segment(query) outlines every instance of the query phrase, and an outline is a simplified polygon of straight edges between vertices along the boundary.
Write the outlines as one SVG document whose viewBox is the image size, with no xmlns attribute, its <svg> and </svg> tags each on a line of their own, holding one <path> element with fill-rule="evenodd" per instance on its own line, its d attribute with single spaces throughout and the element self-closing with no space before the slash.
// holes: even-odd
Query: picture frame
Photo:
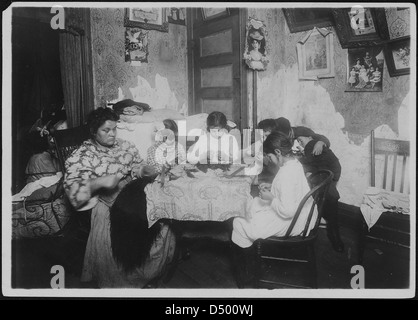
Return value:
<svg viewBox="0 0 418 320">
<path fill-rule="evenodd" d="M 384 51 L 385 57 L 386 62 L 390 77 L 395 77 L 410 74 L 410 36 L 403 37 L 388 41 L 385 45 Z"/>
<path fill-rule="evenodd" d="M 319 29 L 314 26 L 314 29 L 307 33 L 297 44 L 298 65 L 299 71 L 299 80 L 317 80 L 321 78 L 330 78 L 335 77 L 334 52 L 334 46 L 333 33 L 325 29 Z"/>
<path fill-rule="evenodd" d="M 125 62 L 147 63 L 148 61 L 149 50 L 148 47 L 148 31 L 141 28 L 137 28 L 125 27 Z"/>
<path fill-rule="evenodd" d="M 359 6 L 355 6 L 351 8 L 344 8 L 332 9 L 332 13 L 335 21 L 335 28 L 342 48 L 362 47 L 379 45 L 389 39 L 389 32 L 384 8 L 364 8 Z"/>
<path fill-rule="evenodd" d="M 168 23 L 182 25 L 186 25 L 186 8 L 170 7 L 172 8 L 167 8 L 167 13 Z"/>
<path fill-rule="evenodd" d="M 168 24 L 166 12 L 165 8 L 125 8 L 125 12 L 124 25 L 126 27 L 140 28 L 150 30 L 155 30 L 163 32 L 168 32 Z"/>
<path fill-rule="evenodd" d="M 384 65 L 385 59 L 383 51 L 384 51 L 384 45 L 378 45 L 380 46 L 357 48 L 349 48 L 347 58 L 348 58 L 347 67 L 347 82 L 345 92 L 382 92 L 384 73 Z"/>
<path fill-rule="evenodd" d="M 335 25 L 334 24 L 334 18 L 330 8 L 301 8 L 287 9 L 283 8 L 282 10 L 285 16 L 286 21 L 288 26 L 291 33 L 301 32 L 304 31 L 311 30 L 315 27 L 321 28 Z"/>
<path fill-rule="evenodd" d="M 224 16 L 226 16 L 230 15 L 230 12 L 228 8 L 224 7 L 220 8 L 216 7 L 217 8 L 211 7 L 205 7 L 207 8 L 202 8 L 201 7 L 203 20 L 209 20 Z"/>
<path fill-rule="evenodd" d="M 252 17 L 249 17 L 246 27 L 246 38 L 243 58 L 246 64 L 249 68 L 253 70 L 260 71 L 266 70 L 269 61 L 267 57 L 266 47 L 267 39 L 268 34 L 267 33 L 266 26 L 263 21 L 256 19 Z"/>
</svg>

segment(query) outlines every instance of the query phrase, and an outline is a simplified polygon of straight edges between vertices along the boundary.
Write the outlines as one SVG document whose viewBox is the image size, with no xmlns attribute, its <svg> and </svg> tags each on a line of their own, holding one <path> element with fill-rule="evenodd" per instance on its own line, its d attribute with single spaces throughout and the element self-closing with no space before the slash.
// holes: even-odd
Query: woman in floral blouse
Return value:
<svg viewBox="0 0 418 320">
<path fill-rule="evenodd" d="M 161 225 L 159 233 L 151 247 L 153 257 L 148 254 L 148 258 L 134 269 L 127 272 L 123 265 L 114 258 L 112 251 L 110 217 L 110 210 L 117 197 L 123 188 L 134 178 L 153 175 L 155 170 L 143 162 L 136 147 L 130 142 L 116 138 L 116 125 L 119 117 L 111 108 L 98 108 L 89 115 L 87 123 L 92 137 L 87 140 L 67 159 L 65 164 L 66 172 L 64 186 L 71 204 L 79 211 L 84 211 L 92 208 L 91 219 L 91 228 L 86 248 L 81 281 L 96 281 L 99 287 L 142 287 L 148 282 L 160 274 L 170 256 L 168 251 L 173 249 L 164 244 L 171 242 L 172 234 L 168 227 Z M 136 248 L 129 248 L 134 252 Z M 144 234 L 138 237 L 146 237 Z"/>
</svg>

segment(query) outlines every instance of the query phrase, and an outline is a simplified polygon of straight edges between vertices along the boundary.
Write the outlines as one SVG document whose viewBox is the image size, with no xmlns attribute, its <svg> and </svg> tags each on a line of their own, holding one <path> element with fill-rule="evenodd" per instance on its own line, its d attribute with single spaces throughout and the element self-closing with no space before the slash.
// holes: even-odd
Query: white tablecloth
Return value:
<svg viewBox="0 0 418 320">
<path fill-rule="evenodd" d="M 157 181 L 148 185 L 145 189 L 147 197 L 147 215 L 150 228 L 158 220 L 164 218 L 179 220 L 206 221 L 223 221 L 236 216 L 245 216 L 247 205 L 252 198 L 250 194 L 252 177 L 235 177 L 230 179 L 211 175 L 206 175 L 194 178 L 184 177 L 171 181 L 165 183 L 163 187 Z"/>
<path fill-rule="evenodd" d="M 394 192 L 389 191 L 374 187 L 369 187 L 366 191 L 363 198 L 363 202 L 360 206 L 360 209 L 367 224 L 369 229 L 377 222 L 383 212 L 396 212 L 400 214 L 409 214 L 410 210 L 410 199 L 409 194 L 405 194 Z"/>
</svg>

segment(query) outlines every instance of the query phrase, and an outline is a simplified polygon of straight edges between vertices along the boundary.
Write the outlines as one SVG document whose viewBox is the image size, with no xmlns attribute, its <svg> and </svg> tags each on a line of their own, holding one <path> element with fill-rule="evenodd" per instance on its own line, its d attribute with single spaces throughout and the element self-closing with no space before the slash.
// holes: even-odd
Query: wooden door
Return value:
<svg viewBox="0 0 418 320">
<path fill-rule="evenodd" d="M 244 48 L 246 11 L 238 8 L 228 9 L 227 14 L 205 19 L 201 8 L 189 8 L 188 13 L 188 28 L 189 50 L 188 54 L 189 82 L 189 114 L 208 113 L 215 111 L 221 111 L 226 115 L 227 119 L 235 122 L 239 128 L 247 127 L 246 75 L 242 57 Z"/>
</svg>

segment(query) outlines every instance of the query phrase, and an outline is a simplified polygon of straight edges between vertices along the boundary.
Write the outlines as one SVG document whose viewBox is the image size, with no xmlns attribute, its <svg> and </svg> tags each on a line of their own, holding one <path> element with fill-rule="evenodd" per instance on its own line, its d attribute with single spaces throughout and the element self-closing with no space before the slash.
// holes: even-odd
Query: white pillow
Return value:
<svg viewBox="0 0 418 320">
<path fill-rule="evenodd" d="M 117 137 L 134 143 L 137 148 L 142 159 L 146 160 L 147 156 L 147 152 L 148 148 L 152 146 L 155 142 L 155 135 L 157 128 L 161 128 L 161 124 L 157 122 L 150 123 L 134 123 L 127 125 L 122 124 L 124 123 L 118 123 L 117 130 Z"/>
</svg>

